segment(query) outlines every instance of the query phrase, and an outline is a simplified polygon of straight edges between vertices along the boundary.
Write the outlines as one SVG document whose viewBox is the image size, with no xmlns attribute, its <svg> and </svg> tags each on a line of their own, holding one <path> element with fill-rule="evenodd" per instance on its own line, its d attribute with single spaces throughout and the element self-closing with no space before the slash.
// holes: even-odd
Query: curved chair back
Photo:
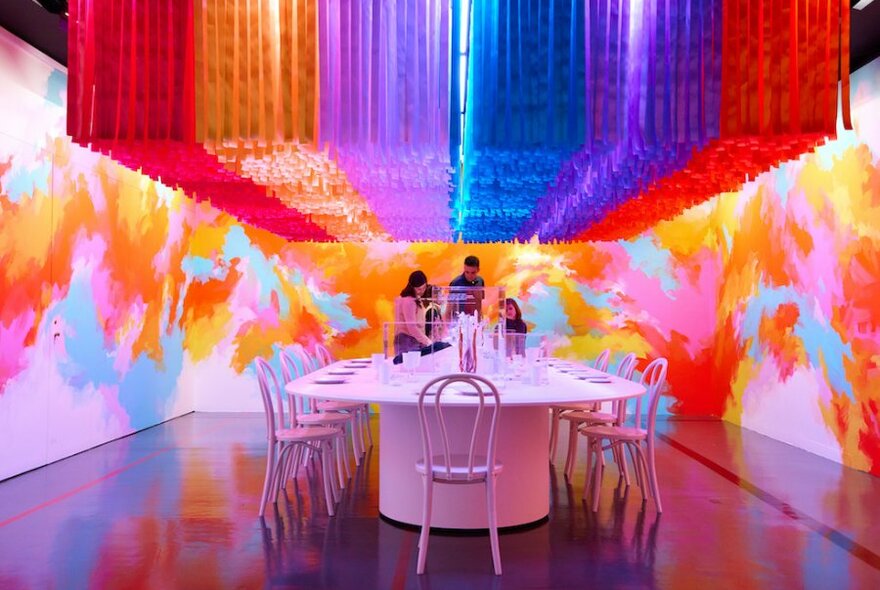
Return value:
<svg viewBox="0 0 880 590">
<path fill-rule="evenodd" d="M 431 429 L 425 403 L 426 397 L 432 396 L 440 438 L 441 447 L 447 478 L 452 479 L 452 454 L 442 401 L 445 396 L 453 392 L 447 388 L 455 384 L 465 384 L 478 400 L 468 447 L 466 480 L 474 479 L 475 456 L 484 454 L 487 462 L 487 472 L 490 473 L 495 463 L 497 424 L 500 411 L 500 396 L 494 384 L 483 377 L 472 374 L 450 374 L 433 379 L 423 387 L 418 399 L 418 410 L 424 459 L 428 476 L 433 472 L 433 461 L 434 453 Z M 488 430 L 484 452 L 480 453 L 478 447 L 484 427 L 482 419 L 485 411 L 489 411 Z M 437 385 L 436 394 L 428 391 Z"/>
<path fill-rule="evenodd" d="M 319 367 L 319 368 L 324 367 L 334 362 L 334 359 L 328 348 L 322 343 L 315 343 L 314 348 L 315 358 Z"/>
<path fill-rule="evenodd" d="M 604 372 L 606 371 L 610 356 L 610 349 L 606 349 L 596 358 L 594 362 L 593 367 L 597 370 Z"/>
<path fill-rule="evenodd" d="M 284 428 L 285 426 L 283 405 L 280 392 L 281 392 L 276 374 L 268 362 L 261 357 L 256 357 L 255 363 L 264 410 L 266 421 L 267 433 L 267 437 L 270 442 L 275 442 L 276 438 L 276 428 Z M 277 417 L 276 419 L 275 406 L 272 399 L 273 394 L 272 389 L 273 382 L 277 398 Z"/>
<path fill-rule="evenodd" d="M 286 384 L 306 374 L 295 361 L 291 354 L 286 350 L 281 350 L 279 354 L 281 366 L 282 381 Z M 297 426 L 297 419 L 299 415 L 305 413 L 304 403 L 302 397 L 298 395 L 288 394 L 288 410 L 291 416 L 290 421 L 293 426 Z"/>
<path fill-rule="evenodd" d="M 616 375 L 627 380 L 631 379 L 637 363 L 638 358 L 635 353 L 628 353 L 618 364 L 616 372 Z"/>
<path fill-rule="evenodd" d="M 627 380 L 631 379 L 638 361 L 638 359 L 635 353 L 628 353 L 617 365 L 616 375 Z M 617 424 L 623 424 L 626 419 L 626 402 L 616 401 L 612 403 L 612 413 L 617 416 Z"/>
<path fill-rule="evenodd" d="M 656 419 L 656 414 L 662 392 L 664 386 L 668 363 L 665 358 L 657 358 L 648 365 L 642 374 L 640 382 L 647 390 L 645 395 L 639 397 L 636 403 L 635 424 L 635 428 L 640 428 L 641 420 L 641 411 L 642 399 L 646 397 L 649 401 L 648 414 L 648 432 L 649 439 L 652 437 Z"/>
<path fill-rule="evenodd" d="M 301 372 L 300 376 L 310 373 L 319 368 L 318 363 L 301 344 L 296 343 L 289 346 L 285 349 L 289 354 L 294 359 L 298 362 L 301 368 Z"/>
</svg>

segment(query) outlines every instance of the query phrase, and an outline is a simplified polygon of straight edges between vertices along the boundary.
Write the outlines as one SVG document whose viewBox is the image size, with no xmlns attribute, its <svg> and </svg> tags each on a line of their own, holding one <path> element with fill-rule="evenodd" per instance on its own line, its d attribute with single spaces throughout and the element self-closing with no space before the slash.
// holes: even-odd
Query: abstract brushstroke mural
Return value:
<svg viewBox="0 0 880 590">
<path fill-rule="evenodd" d="M 363 356 L 381 347 L 380 324 L 392 317 L 392 301 L 412 269 L 422 268 L 433 282 L 443 284 L 460 272 L 464 255 L 479 255 L 486 280 L 519 299 L 531 330 L 560 333 L 559 353 L 588 359 L 604 349 L 670 359 L 668 413 L 719 416 L 866 471 L 880 471 L 877 398 L 880 252 L 880 117 L 877 61 L 858 72 L 853 81 L 853 131 L 839 130 L 840 137 L 758 177 L 738 192 L 722 194 L 628 240 L 559 244 L 465 244 L 399 241 L 302 243 L 248 224 L 210 204 L 163 185 L 64 137 L 66 73 L 3 33 L 0 73 L 5 85 L 0 98 L 0 123 L 0 444 L 0 477 L 6 477 L 194 409 L 258 410 L 259 398 L 250 366 L 257 355 L 271 355 L 284 344 L 325 342 L 339 356 Z"/>
</svg>

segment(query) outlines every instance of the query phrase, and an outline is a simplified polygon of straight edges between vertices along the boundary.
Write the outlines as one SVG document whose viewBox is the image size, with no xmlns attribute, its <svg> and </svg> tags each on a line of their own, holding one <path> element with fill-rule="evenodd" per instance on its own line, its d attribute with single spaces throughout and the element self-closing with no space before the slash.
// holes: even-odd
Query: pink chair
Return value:
<svg viewBox="0 0 880 590">
<path fill-rule="evenodd" d="M 318 368 L 322 368 L 333 363 L 335 360 L 327 347 L 319 342 L 314 345 L 315 358 L 318 363 Z"/>
<path fill-rule="evenodd" d="M 343 436 L 350 432 L 356 460 L 356 464 L 360 465 L 355 431 L 357 417 L 351 414 L 317 412 L 305 413 L 301 396 L 288 394 L 287 398 L 289 414 L 292 422 L 302 427 L 322 426 L 340 428 L 343 432 Z M 338 444 L 336 448 L 336 461 L 340 488 L 344 488 L 351 476 L 348 457 L 348 444 Z M 285 384 L 303 375 L 301 370 L 287 351 L 281 350 L 280 355 L 282 379 Z"/>
<path fill-rule="evenodd" d="M 645 482 L 647 478 L 658 513 L 662 511 L 655 459 L 655 442 L 656 416 L 660 398 L 664 387 L 668 364 L 666 358 L 658 358 L 648 365 L 642 375 L 641 382 L 647 389 L 646 394 L 637 398 L 634 419 L 634 426 L 614 425 L 587 426 L 580 429 L 579 433 L 587 438 L 587 466 L 583 496 L 585 500 L 590 486 L 591 468 L 591 458 L 595 454 L 595 466 L 592 473 L 593 503 L 592 510 L 596 511 L 598 507 L 602 476 L 604 468 L 604 450 L 618 448 L 617 453 L 621 454 L 628 449 L 634 461 L 638 483 L 645 499 Z M 641 429 L 641 412 L 642 400 L 646 395 L 649 401 L 647 416 L 647 429 Z M 626 424 L 626 403 L 621 403 L 620 424 Z"/>
<path fill-rule="evenodd" d="M 620 403 L 616 401 L 612 403 L 611 413 L 598 411 L 597 404 L 591 403 L 576 404 L 557 406 L 564 409 L 560 415 L 560 419 L 569 422 L 569 432 L 568 447 L 564 472 L 567 479 L 571 480 L 576 463 L 578 436 L 578 429 L 586 425 L 599 425 L 603 424 L 620 425 L 621 416 L 619 409 Z M 624 379 L 631 379 L 638 359 L 634 353 L 629 353 L 618 363 L 616 375 Z M 629 476 L 626 467 L 625 456 L 615 452 L 615 460 L 625 481 L 629 485 Z"/>
<path fill-rule="evenodd" d="M 559 426 L 562 412 L 568 409 L 573 409 L 577 410 L 594 408 L 596 404 L 589 404 L 589 407 L 583 404 L 579 404 L 574 406 L 551 406 L 551 426 L 549 446 L 549 460 L 551 465 L 555 465 L 555 459 L 557 451 Z M 594 369 L 605 372 L 610 356 L 610 350 L 606 349 L 596 358 L 593 364 Z"/>
<path fill-rule="evenodd" d="M 260 516 L 264 515 L 266 505 L 271 497 L 271 502 L 276 504 L 279 490 L 283 485 L 287 462 L 297 458 L 290 453 L 297 455 L 305 449 L 320 455 L 321 460 L 325 499 L 329 515 L 333 517 L 336 498 L 335 482 L 331 474 L 332 464 L 333 443 L 343 435 L 339 429 L 326 427 L 298 428 L 295 422 L 290 428 L 284 427 L 283 404 L 281 390 L 275 373 L 267 361 L 258 357 L 255 362 L 266 421 L 267 435 L 267 461 L 265 478 L 259 511 Z M 278 411 L 277 419 L 273 402 L 272 383 L 276 392 Z"/>
<path fill-rule="evenodd" d="M 424 486 L 423 507 L 423 519 L 419 542 L 417 573 L 424 574 L 428 548 L 432 510 L 433 488 L 435 484 L 450 484 L 454 485 L 485 484 L 486 490 L 489 530 L 495 575 L 501 575 L 502 571 L 498 535 L 495 485 L 497 476 L 502 472 L 502 465 L 495 460 L 498 418 L 500 411 L 500 398 L 497 389 L 488 379 L 472 374 L 453 374 L 436 378 L 426 384 L 420 393 L 418 403 L 418 411 L 423 452 L 423 458 L 416 463 L 416 469 L 423 477 Z M 474 421 L 469 441 L 449 441 L 442 401 L 445 395 L 463 393 L 460 388 L 449 387 L 456 384 L 465 386 L 464 394 L 474 394 L 479 403 L 474 409 Z M 430 421 L 425 402 L 428 396 L 433 396 L 433 414 Z M 435 454 L 434 442 L 440 440 L 440 453 Z M 464 442 L 468 445 L 466 453 L 457 452 Z M 485 411 L 489 412 L 487 426 L 482 419 Z M 437 430 L 432 430 L 431 421 L 437 422 Z"/>
<path fill-rule="evenodd" d="M 355 447 L 356 457 L 360 456 L 368 446 L 372 447 L 373 443 L 372 433 L 369 426 L 369 404 L 359 404 L 351 402 L 331 401 L 317 401 L 316 409 L 322 412 L 346 412 L 357 416 L 358 420 L 354 432 L 358 437 L 358 443 Z M 314 356 L 312 364 L 315 370 L 331 365 L 335 360 L 327 348 L 322 343 L 315 343 L 314 348 Z M 308 357 L 308 353 L 300 346 L 302 353 Z"/>
</svg>

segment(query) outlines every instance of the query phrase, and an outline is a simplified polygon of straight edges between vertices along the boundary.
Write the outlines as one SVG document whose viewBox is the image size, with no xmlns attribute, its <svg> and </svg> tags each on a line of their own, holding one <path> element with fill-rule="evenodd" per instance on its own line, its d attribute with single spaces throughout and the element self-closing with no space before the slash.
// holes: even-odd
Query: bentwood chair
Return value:
<svg viewBox="0 0 880 590">
<path fill-rule="evenodd" d="M 372 434 L 369 427 L 369 404 L 358 404 L 353 402 L 333 401 L 318 401 L 317 409 L 324 412 L 345 412 L 355 414 L 358 418 L 357 428 L 355 431 L 360 439 L 358 448 L 363 452 L 367 446 L 372 447 L 373 441 Z M 325 367 L 333 363 L 335 359 L 326 347 L 320 343 L 315 343 L 314 348 L 314 364 L 316 369 Z"/>
<path fill-rule="evenodd" d="M 604 468 L 604 450 L 617 448 L 619 453 L 629 450 L 635 466 L 637 480 L 645 500 L 645 483 L 649 485 L 658 513 L 662 510 L 655 458 L 655 444 L 656 416 L 660 398 L 663 392 L 668 364 L 666 358 L 657 358 L 647 366 L 641 377 L 641 383 L 648 390 L 635 401 L 634 426 L 626 426 L 626 403 L 621 403 L 619 425 L 584 426 L 578 432 L 586 437 L 588 450 L 586 475 L 583 496 L 586 501 L 591 477 L 591 462 L 595 464 L 592 475 L 593 500 L 592 511 L 598 510 L 602 475 Z M 649 401 L 647 416 L 647 429 L 641 428 L 641 416 L 642 400 L 645 396 Z M 590 461 L 595 455 L 595 461 Z"/>
<path fill-rule="evenodd" d="M 319 342 L 314 345 L 314 356 L 318 363 L 319 369 L 333 363 L 335 360 L 327 347 Z"/>
<path fill-rule="evenodd" d="M 497 424 L 500 411 L 500 398 L 497 389 L 488 379 L 472 374 L 452 374 L 433 379 L 423 387 L 419 395 L 418 408 L 423 455 L 414 468 L 422 475 L 424 484 L 423 503 L 423 519 L 419 542 L 417 573 L 424 574 L 430 534 L 434 484 L 460 485 L 485 484 L 486 492 L 490 541 L 495 575 L 501 575 L 502 571 L 498 535 L 496 503 L 496 479 L 502 470 L 502 465 L 496 459 Z M 476 402 L 474 409 L 474 419 L 470 437 L 467 441 L 451 441 L 448 435 L 443 403 L 445 397 L 458 393 L 473 394 Z M 457 452 L 465 447 L 467 452 Z M 435 448 L 435 442 L 439 442 L 439 448 Z"/>
<path fill-rule="evenodd" d="M 342 433 L 339 429 L 327 427 L 297 428 L 295 424 L 289 428 L 284 426 L 283 408 L 276 414 L 272 388 L 273 384 L 277 399 L 277 407 L 284 408 L 279 384 L 275 373 L 267 361 L 258 357 L 255 362 L 266 421 L 267 437 L 267 464 L 259 511 L 259 515 L 263 517 L 267 502 L 276 503 L 279 490 L 283 485 L 287 462 L 291 460 L 296 461 L 299 454 L 306 450 L 318 454 L 321 459 L 325 499 L 329 515 L 333 517 L 336 498 L 335 481 L 331 474 L 332 466 L 333 443 L 341 437 Z"/>
<path fill-rule="evenodd" d="M 350 433 L 358 465 L 359 463 L 358 451 L 355 430 L 357 417 L 353 414 L 317 412 L 305 413 L 303 400 L 300 395 L 288 394 L 288 411 L 291 423 L 296 424 L 300 427 L 311 427 L 320 426 L 340 428 L 343 432 L 343 437 Z M 339 482 L 340 487 L 344 488 L 351 476 L 348 457 L 348 445 L 344 443 L 336 446 L 336 459 Z M 289 383 L 293 380 L 303 375 L 302 371 L 288 352 L 281 350 L 280 355 L 282 379 L 284 383 Z"/>
<path fill-rule="evenodd" d="M 615 401 L 611 405 L 611 412 L 599 412 L 594 403 L 587 403 L 558 406 L 565 409 L 560 413 L 560 419 L 569 423 L 569 431 L 568 446 L 564 471 L 566 477 L 571 481 L 576 462 L 578 442 L 578 429 L 585 425 L 597 425 L 606 424 L 619 425 L 619 402 Z M 637 364 L 637 356 L 633 353 L 628 353 L 617 365 L 616 376 L 630 380 Z M 615 454 L 615 459 L 622 475 L 629 486 L 629 478 L 624 456 Z"/>
<path fill-rule="evenodd" d="M 362 422 L 359 415 L 364 404 L 353 402 L 318 400 L 310 397 L 307 409 L 309 413 L 340 413 L 356 416 L 358 420 L 353 421 L 352 440 L 356 465 L 360 465 L 361 456 L 364 452 L 364 447 L 362 430 Z M 299 344 L 294 344 L 286 348 L 289 357 L 295 360 L 294 366 L 299 365 L 300 369 L 300 376 L 308 374 L 321 368 L 319 361 L 308 352 Z M 307 410 L 304 406 L 303 411 Z"/>
<path fill-rule="evenodd" d="M 562 413 L 567 410 L 579 410 L 584 409 L 584 405 L 579 404 L 577 405 L 551 406 L 551 424 L 549 448 L 549 460 L 551 465 L 555 465 L 555 459 L 557 451 L 559 427 Z M 593 364 L 594 369 L 604 372 L 607 368 L 608 363 L 610 356 L 610 350 L 606 349 L 596 358 Z M 589 409 L 595 409 L 595 404 L 589 404 Z"/>
</svg>

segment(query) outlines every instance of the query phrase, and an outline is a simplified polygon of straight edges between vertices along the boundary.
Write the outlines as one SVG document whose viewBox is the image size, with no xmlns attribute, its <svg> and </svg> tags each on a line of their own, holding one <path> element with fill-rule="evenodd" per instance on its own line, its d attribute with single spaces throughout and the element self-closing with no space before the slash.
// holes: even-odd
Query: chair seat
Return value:
<svg viewBox="0 0 880 590">
<path fill-rule="evenodd" d="M 444 455 L 434 455 L 433 460 L 432 470 L 434 479 L 443 479 L 453 481 L 481 481 L 485 479 L 489 470 L 486 457 L 475 455 L 472 479 L 468 480 L 468 456 L 464 454 L 452 454 L 450 458 L 451 468 L 448 475 Z M 427 471 L 424 459 L 416 461 L 416 469 L 418 473 L 425 475 Z M 495 475 L 502 471 L 503 465 L 497 461 L 492 471 Z"/>
<path fill-rule="evenodd" d="M 359 410 L 365 405 L 361 402 L 355 402 L 333 401 L 325 400 L 317 402 L 317 409 L 321 412 L 353 411 Z"/>
<path fill-rule="evenodd" d="M 285 429 L 280 429 L 275 432 L 277 440 L 284 442 L 307 442 L 327 440 L 331 440 L 341 435 L 342 431 L 337 428 L 332 427 L 314 426 L 316 427 Z"/>
<path fill-rule="evenodd" d="M 314 427 L 312 425 L 326 425 L 333 426 L 346 424 L 352 419 L 350 415 L 337 413 L 320 413 L 301 414 L 297 416 L 297 423 L 304 426 Z"/>
<path fill-rule="evenodd" d="M 571 411 L 561 415 L 561 419 L 577 422 L 581 422 L 595 424 L 613 423 L 618 419 L 614 414 L 601 412 L 577 411 Z"/>
<path fill-rule="evenodd" d="M 647 438 L 647 431 L 643 429 L 631 427 L 609 426 L 593 426 L 582 428 L 579 432 L 585 436 L 599 438 L 612 438 L 626 440 L 639 440 Z"/>
<path fill-rule="evenodd" d="M 555 410 L 564 412 L 573 411 L 590 411 L 599 406 L 599 402 L 580 402 L 576 403 L 551 406 Z"/>
</svg>

